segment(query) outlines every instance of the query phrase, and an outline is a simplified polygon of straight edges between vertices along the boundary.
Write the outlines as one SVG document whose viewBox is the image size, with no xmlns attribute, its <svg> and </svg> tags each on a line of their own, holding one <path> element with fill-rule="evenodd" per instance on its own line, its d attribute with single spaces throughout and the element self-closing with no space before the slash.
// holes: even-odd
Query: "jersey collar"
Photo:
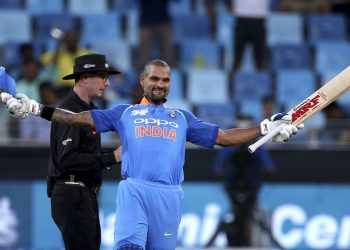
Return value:
<svg viewBox="0 0 350 250">
<path fill-rule="evenodd" d="M 152 104 L 146 96 L 143 96 L 143 97 L 140 103 L 142 105 L 152 105 Z M 167 100 L 166 98 L 163 103 L 164 104 L 158 105 L 161 106 L 165 107 L 166 106 L 165 103 Z"/>
</svg>

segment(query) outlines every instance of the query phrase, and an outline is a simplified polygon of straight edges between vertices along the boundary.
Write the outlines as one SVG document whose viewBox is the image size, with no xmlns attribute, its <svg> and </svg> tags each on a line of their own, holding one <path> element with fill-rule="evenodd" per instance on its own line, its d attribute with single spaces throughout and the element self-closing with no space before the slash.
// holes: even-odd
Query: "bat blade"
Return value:
<svg viewBox="0 0 350 250">
<path fill-rule="evenodd" d="M 316 91 L 303 101 L 297 105 L 287 113 L 292 116 L 292 124 L 296 125 L 296 126 L 302 123 L 326 107 L 350 89 L 350 65 L 342 71 Z M 279 130 L 274 130 L 253 144 L 248 147 L 249 152 L 253 153 L 256 149 L 268 141 L 273 137 L 279 133 Z"/>
<path fill-rule="evenodd" d="M 4 67 L 0 67 L 0 93 L 2 92 L 6 92 L 14 96 L 16 95 L 16 83 L 14 79 L 6 73 L 6 71 Z"/>
</svg>

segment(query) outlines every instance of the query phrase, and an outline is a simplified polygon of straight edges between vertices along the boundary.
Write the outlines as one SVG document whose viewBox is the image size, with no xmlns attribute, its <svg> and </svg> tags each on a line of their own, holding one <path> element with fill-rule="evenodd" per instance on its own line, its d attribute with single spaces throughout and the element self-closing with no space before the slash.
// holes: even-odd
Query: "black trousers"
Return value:
<svg viewBox="0 0 350 250">
<path fill-rule="evenodd" d="M 101 232 L 96 194 L 94 193 L 86 187 L 63 185 L 65 184 L 55 184 L 52 194 L 51 201 L 51 211 L 52 217 L 61 232 L 66 250 L 96 250 L 100 249 L 101 239 Z"/>
<path fill-rule="evenodd" d="M 255 67 L 260 70 L 267 66 L 265 65 L 266 45 L 266 34 L 265 19 L 237 18 L 236 24 L 234 32 L 235 33 L 234 54 L 235 58 L 234 61 L 233 69 L 236 70 L 241 66 L 244 51 L 247 44 L 251 44 L 253 47 L 253 51 Z"/>
</svg>

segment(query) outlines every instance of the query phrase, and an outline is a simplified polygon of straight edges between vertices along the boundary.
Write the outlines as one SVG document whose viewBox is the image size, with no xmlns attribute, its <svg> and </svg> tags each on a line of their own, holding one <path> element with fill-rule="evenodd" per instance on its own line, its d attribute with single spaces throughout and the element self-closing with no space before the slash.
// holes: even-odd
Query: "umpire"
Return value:
<svg viewBox="0 0 350 250">
<path fill-rule="evenodd" d="M 120 154 L 121 148 L 109 153 L 102 153 L 100 135 L 90 128 L 74 126 L 69 126 L 56 122 L 52 122 L 51 126 L 50 147 L 50 152 L 48 172 L 48 196 L 51 197 L 51 211 L 52 217 L 61 232 L 66 250 L 96 250 L 100 248 L 101 240 L 101 232 L 99 218 L 99 212 L 97 200 L 97 194 L 102 182 L 102 170 L 106 169 L 120 161 Z M 92 101 L 93 99 L 102 97 L 104 89 L 110 85 L 108 78 L 108 74 L 119 74 L 120 72 L 110 69 L 108 64 L 104 55 L 96 54 L 88 54 L 76 58 L 74 62 L 74 72 L 62 78 L 65 80 L 75 79 L 75 84 L 73 88 L 69 93 L 60 103 L 58 107 L 78 113 L 79 112 L 91 110 L 96 108 Z"/>
</svg>

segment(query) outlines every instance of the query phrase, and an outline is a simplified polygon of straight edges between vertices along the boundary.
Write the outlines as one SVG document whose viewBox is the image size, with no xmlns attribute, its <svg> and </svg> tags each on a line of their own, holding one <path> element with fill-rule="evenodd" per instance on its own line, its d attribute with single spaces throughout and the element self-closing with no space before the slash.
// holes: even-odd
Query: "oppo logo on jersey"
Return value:
<svg viewBox="0 0 350 250">
<path fill-rule="evenodd" d="M 139 126 L 135 126 L 135 138 L 148 137 L 162 138 L 169 139 L 175 141 L 177 137 L 175 128 L 178 128 L 178 124 L 174 122 L 169 122 L 165 120 L 150 118 L 138 118 L 134 120 L 135 125 L 136 124 L 140 124 Z M 164 125 L 169 125 L 174 128 L 170 128 Z"/>
<path fill-rule="evenodd" d="M 142 124 L 159 125 L 157 126 L 164 125 L 169 125 L 173 127 L 178 128 L 178 124 L 174 122 L 169 122 L 166 120 L 157 119 L 151 118 L 138 118 L 134 120 L 135 125 L 136 124 Z"/>
</svg>

